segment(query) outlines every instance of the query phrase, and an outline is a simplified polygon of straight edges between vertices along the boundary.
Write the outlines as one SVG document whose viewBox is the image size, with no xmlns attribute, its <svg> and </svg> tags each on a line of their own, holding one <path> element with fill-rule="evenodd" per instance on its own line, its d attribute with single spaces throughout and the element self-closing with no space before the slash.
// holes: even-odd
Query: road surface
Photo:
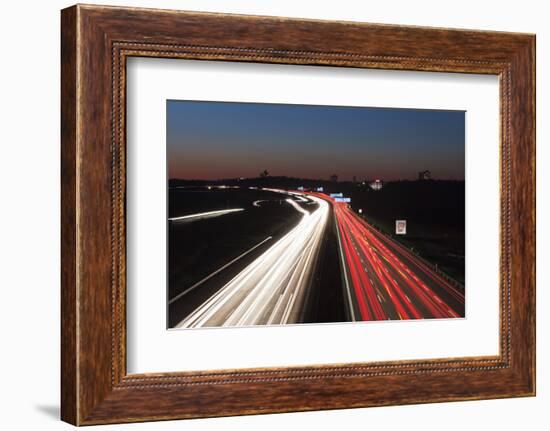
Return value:
<svg viewBox="0 0 550 431">
<path fill-rule="evenodd" d="M 169 304 L 173 317 L 180 316 L 170 326 L 181 328 L 268 325 L 306 322 L 305 312 L 320 286 L 312 281 L 322 276 L 324 280 L 330 280 L 324 288 L 343 292 L 344 301 L 338 307 L 345 311 L 347 321 L 403 320 L 411 319 L 464 317 L 464 291 L 446 280 L 428 264 L 399 243 L 374 228 L 351 210 L 347 204 L 337 202 L 323 193 L 291 192 L 268 189 L 281 196 L 281 202 L 296 211 L 296 222 L 282 235 L 266 237 L 203 278 L 171 297 Z M 319 264 L 320 251 L 332 225 L 331 220 L 335 221 L 337 237 L 331 245 L 339 257 L 342 283 L 336 278 L 326 278 L 327 263 Z M 206 212 L 174 218 L 173 223 L 192 223 L 208 218 L 229 217 L 241 208 Z M 263 207 L 269 203 L 262 199 L 252 202 L 251 208 Z M 338 305 L 324 302 L 324 308 Z M 333 256 L 334 266 L 339 266 Z"/>
<path fill-rule="evenodd" d="M 308 197 L 318 204 L 310 213 L 295 201 L 308 202 L 301 194 L 293 193 L 286 202 L 302 215 L 298 224 L 271 246 L 213 295 L 177 324 L 178 328 L 210 327 L 215 326 L 241 326 L 297 323 L 301 320 L 309 285 L 314 274 L 317 258 L 330 213 L 330 204 L 325 200 L 314 196 Z"/>
<path fill-rule="evenodd" d="M 424 262 L 399 243 L 378 231 L 352 211 L 347 204 L 333 202 L 335 218 L 337 224 L 342 264 L 345 269 L 344 276 L 344 287 L 347 300 L 349 317 L 353 321 L 391 320 L 398 319 L 448 318 L 464 317 L 464 294 L 460 289 L 451 285 Z"/>
</svg>

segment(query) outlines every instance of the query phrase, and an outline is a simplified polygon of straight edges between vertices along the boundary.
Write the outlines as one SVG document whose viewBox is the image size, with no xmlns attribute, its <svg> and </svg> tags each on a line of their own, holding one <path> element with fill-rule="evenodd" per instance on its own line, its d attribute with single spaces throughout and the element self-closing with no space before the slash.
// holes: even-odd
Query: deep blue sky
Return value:
<svg viewBox="0 0 550 431">
<path fill-rule="evenodd" d="M 436 179 L 464 179 L 465 149 L 465 113 L 461 111 L 450 111 L 273 104 L 180 101 L 167 101 L 167 150 L 169 178 L 196 179 L 216 179 L 242 177 L 255 177 L 266 168 L 272 176 L 287 176 L 327 180 L 333 172 L 342 180 L 380 178 L 384 180 L 415 179 L 419 171 L 429 169 Z"/>
</svg>

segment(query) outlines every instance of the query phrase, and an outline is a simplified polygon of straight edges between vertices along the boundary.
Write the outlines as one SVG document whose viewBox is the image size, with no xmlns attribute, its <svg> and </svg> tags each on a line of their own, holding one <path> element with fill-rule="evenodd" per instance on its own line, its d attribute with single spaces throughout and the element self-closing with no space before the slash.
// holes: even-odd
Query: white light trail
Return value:
<svg viewBox="0 0 550 431">
<path fill-rule="evenodd" d="M 307 196 L 318 203 L 318 208 L 310 214 L 289 198 L 287 202 L 304 215 L 299 223 L 192 313 L 178 324 L 178 328 L 224 326 L 247 326 L 251 325 L 297 323 L 301 312 L 329 216 L 329 205 L 326 201 L 312 196 Z"/>
<path fill-rule="evenodd" d="M 168 303 L 171 304 L 183 297 L 185 295 L 201 285 L 242 258 L 249 254 L 268 241 L 273 238 L 270 236 L 265 239 L 252 247 L 215 271 L 210 274 L 206 277 L 194 284 L 177 295 L 174 298 L 170 299 Z"/>
<path fill-rule="evenodd" d="M 309 215 L 309 212 L 308 212 L 298 205 L 296 202 L 291 199 L 289 199 L 285 200 L 299 212 L 305 215 Z"/>
<path fill-rule="evenodd" d="M 181 222 L 194 221 L 200 219 L 215 217 L 235 212 L 243 211 L 245 208 L 237 208 L 235 209 L 219 210 L 213 211 L 194 214 L 183 216 L 178 217 L 174 217 L 167 219 L 170 221 L 177 222 Z"/>
</svg>

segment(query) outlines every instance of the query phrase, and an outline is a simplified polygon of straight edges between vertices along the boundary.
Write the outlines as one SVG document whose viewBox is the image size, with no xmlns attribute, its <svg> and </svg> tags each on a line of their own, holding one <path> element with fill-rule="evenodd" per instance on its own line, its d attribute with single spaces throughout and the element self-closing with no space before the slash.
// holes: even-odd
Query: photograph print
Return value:
<svg viewBox="0 0 550 431">
<path fill-rule="evenodd" d="M 167 300 L 168 328 L 196 328 L 460 318 L 465 318 L 465 111 L 169 100 L 167 106 L 167 221 L 168 249 Z"/>
</svg>

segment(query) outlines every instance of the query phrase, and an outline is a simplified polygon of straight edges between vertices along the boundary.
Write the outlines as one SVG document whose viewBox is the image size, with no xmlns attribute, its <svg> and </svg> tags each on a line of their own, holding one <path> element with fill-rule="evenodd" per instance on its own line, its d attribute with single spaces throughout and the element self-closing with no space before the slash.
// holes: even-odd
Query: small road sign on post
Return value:
<svg viewBox="0 0 550 431">
<path fill-rule="evenodd" d="M 406 233 L 406 220 L 396 220 L 395 227 L 395 233 L 399 235 L 405 235 Z"/>
</svg>

